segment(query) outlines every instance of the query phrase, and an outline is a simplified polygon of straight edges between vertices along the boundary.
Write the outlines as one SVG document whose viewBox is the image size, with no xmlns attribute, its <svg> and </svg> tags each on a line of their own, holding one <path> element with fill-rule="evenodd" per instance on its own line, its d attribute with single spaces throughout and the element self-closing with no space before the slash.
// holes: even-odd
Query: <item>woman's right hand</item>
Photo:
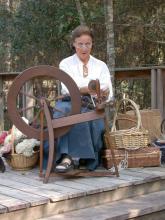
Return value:
<svg viewBox="0 0 165 220">
<path fill-rule="evenodd" d="M 90 95 L 88 94 L 92 95 L 95 95 L 96 93 L 89 91 L 88 87 L 81 87 L 80 89 L 80 93 L 83 95 Z"/>
<path fill-rule="evenodd" d="M 109 88 L 102 90 L 101 88 L 101 94 L 100 94 L 103 99 L 107 99 L 109 95 L 109 91 L 110 93 Z"/>
</svg>

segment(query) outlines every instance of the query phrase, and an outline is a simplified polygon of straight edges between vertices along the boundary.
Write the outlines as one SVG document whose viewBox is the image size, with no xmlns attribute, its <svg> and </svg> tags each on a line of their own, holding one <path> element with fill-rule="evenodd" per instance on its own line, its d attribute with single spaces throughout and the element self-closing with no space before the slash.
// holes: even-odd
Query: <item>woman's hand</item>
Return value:
<svg viewBox="0 0 165 220">
<path fill-rule="evenodd" d="M 92 95 L 95 95 L 95 93 L 94 93 L 90 91 L 89 91 L 88 87 L 81 87 L 80 89 L 80 93 L 83 95 L 90 95 L 88 94 Z"/>
<path fill-rule="evenodd" d="M 80 93 L 83 95 L 89 95 L 87 94 L 93 95 L 97 95 L 96 92 L 92 92 L 87 88 L 89 87 L 81 87 L 80 89 Z M 100 97 L 106 100 L 108 98 L 109 94 L 109 89 L 108 88 L 106 89 L 101 89 L 100 92 Z"/>
<path fill-rule="evenodd" d="M 110 93 L 109 88 L 102 90 L 101 88 L 101 94 L 100 94 L 103 99 L 107 99 L 109 95 L 109 91 Z"/>
</svg>

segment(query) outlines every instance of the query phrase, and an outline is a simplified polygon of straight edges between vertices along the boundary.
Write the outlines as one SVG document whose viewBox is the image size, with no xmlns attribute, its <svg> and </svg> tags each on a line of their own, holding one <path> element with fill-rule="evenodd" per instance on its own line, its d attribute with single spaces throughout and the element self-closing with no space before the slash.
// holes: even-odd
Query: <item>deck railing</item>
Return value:
<svg viewBox="0 0 165 220">
<path fill-rule="evenodd" d="M 153 67 L 147 67 L 127 68 L 116 68 L 115 71 L 115 80 L 119 80 L 140 79 L 150 79 L 151 81 L 151 94 L 146 94 L 147 96 L 151 95 L 151 108 L 156 108 L 160 109 L 163 118 L 165 118 L 165 106 L 164 108 L 165 102 L 165 66 L 155 66 Z M 0 131 L 4 130 L 6 110 L 6 102 L 7 90 L 10 86 L 10 85 L 16 76 L 20 74 L 20 72 L 6 72 L 4 73 L 0 73 L 0 107 L 1 105 L 0 112 Z"/>
<path fill-rule="evenodd" d="M 165 66 L 155 66 L 153 67 L 148 67 L 128 68 L 116 68 L 115 73 L 115 78 L 118 79 L 150 79 L 151 81 L 151 108 L 153 109 L 155 108 L 160 109 L 162 117 L 163 118 L 165 118 Z M 145 94 L 148 95 L 150 94 Z"/>
</svg>

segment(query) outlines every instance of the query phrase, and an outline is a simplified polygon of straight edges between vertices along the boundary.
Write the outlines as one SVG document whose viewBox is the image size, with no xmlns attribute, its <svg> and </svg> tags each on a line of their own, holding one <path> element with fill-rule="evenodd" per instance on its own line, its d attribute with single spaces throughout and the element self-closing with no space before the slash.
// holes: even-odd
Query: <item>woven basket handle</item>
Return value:
<svg viewBox="0 0 165 220">
<path fill-rule="evenodd" d="M 139 130 L 142 126 L 140 111 L 139 110 L 136 103 L 130 99 L 126 98 L 124 99 L 122 99 L 119 103 L 117 107 L 115 112 L 112 126 L 111 131 L 111 132 L 116 131 L 116 124 L 118 112 L 120 108 L 122 103 L 124 102 L 128 102 L 132 104 L 131 105 L 134 107 L 137 118 L 137 123 L 136 128 Z"/>
</svg>

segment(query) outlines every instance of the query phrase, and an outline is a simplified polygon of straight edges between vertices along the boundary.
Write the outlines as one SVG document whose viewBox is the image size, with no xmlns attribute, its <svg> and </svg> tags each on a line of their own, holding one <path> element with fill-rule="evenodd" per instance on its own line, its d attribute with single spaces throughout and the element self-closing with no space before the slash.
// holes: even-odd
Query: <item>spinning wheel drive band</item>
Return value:
<svg viewBox="0 0 165 220">
<path fill-rule="evenodd" d="M 42 66 L 38 66 L 30 68 L 24 71 L 19 75 L 16 77 L 14 81 L 9 90 L 7 101 L 7 104 L 8 114 L 13 124 L 21 131 L 30 138 L 34 138 L 39 139 L 40 137 L 40 128 L 35 128 L 27 124 L 26 123 L 22 118 L 19 110 L 17 107 L 17 98 L 21 90 L 25 84 L 25 83 L 34 78 L 45 76 L 53 78 L 62 82 L 67 88 L 70 94 L 71 98 L 71 110 L 70 115 L 72 115 L 80 113 L 81 109 L 81 99 L 79 90 L 76 84 L 72 78 L 67 74 L 63 71 L 55 67 L 46 65 L 40 65 Z M 60 128 L 56 128 L 54 132 L 55 137 L 57 137 L 63 135 L 69 130 L 71 126 L 68 126 Z M 48 135 L 48 131 L 44 131 L 44 139 L 46 139 Z M 43 97 L 38 98 L 41 99 L 45 97 Z"/>
</svg>

